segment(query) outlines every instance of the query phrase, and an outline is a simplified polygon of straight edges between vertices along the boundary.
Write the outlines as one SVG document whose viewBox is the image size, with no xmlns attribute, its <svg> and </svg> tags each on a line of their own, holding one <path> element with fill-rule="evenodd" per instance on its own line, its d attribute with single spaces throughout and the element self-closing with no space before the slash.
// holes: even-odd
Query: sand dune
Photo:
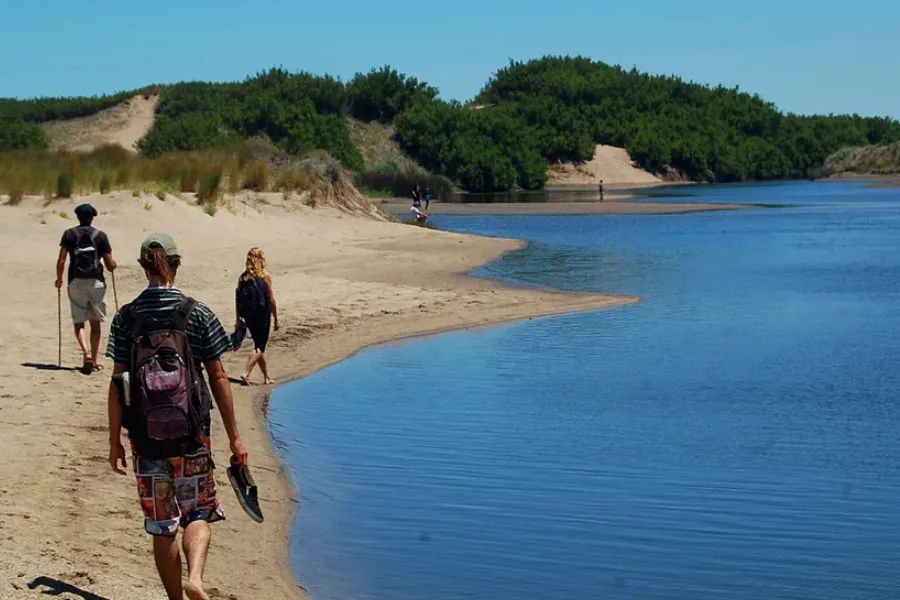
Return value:
<svg viewBox="0 0 900 600">
<path fill-rule="evenodd" d="M 127 149 L 135 151 L 137 142 L 148 134 L 153 125 L 155 109 L 160 97 L 155 95 L 146 98 L 140 94 L 122 103 L 87 117 L 46 123 L 43 127 L 51 141 L 51 147 L 55 149 L 66 149 L 76 151 L 89 151 L 98 146 L 109 144 L 117 144 Z"/>
<path fill-rule="evenodd" d="M 659 185 L 664 183 L 660 178 L 634 165 L 627 151 L 621 148 L 605 145 L 597 145 L 594 156 L 590 161 L 580 164 L 563 163 L 551 165 L 548 186 L 596 186 L 601 179 L 607 187 L 626 184 L 633 187 L 640 185 Z"/>
<path fill-rule="evenodd" d="M 173 197 L 165 201 L 125 192 L 87 198 L 101 211 L 95 225 L 108 232 L 120 269 L 115 273 L 120 303 L 131 300 L 146 284 L 136 261 L 139 243 L 150 231 L 161 230 L 174 235 L 185 257 L 179 277 L 180 288 L 209 304 L 229 328 L 233 321 L 233 289 L 248 249 L 257 244 L 267 252 L 282 314 L 283 329 L 273 335 L 269 355 L 272 372 L 281 381 L 307 373 L 344 358 L 364 346 L 405 336 L 546 314 L 616 305 L 636 300 L 630 297 L 513 289 L 493 282 L 459 275 L 520 245 L 516 241 L 458 235 L 390 222 L 329 207 L 312 208 L 297 201 L 279 202 L 281 195 L 249 196 L 228 203 L 212 218 L 196 206 Z M 50 202 L 31 198 L 16 208 L 0 204 L 0 237 L 15 250 L 0 263 L 0 276 L 10 284 L 0 302 L 6 325 L 0 362 L 0 453 L 0 498 L 0 598 L 38 598 L 44 588 L 30 592 L 28 584 L 47 576 L 109 600 L 163 600 L 131 477 L 116 476 L 107 465 L 106 376 L 85 377 L 71 370 L 53 370 L 57 359 L 57 302 L 53 268 L 62 230 L 73 225 L 72 210 L 83 199 Z M 212 597 L 244 600 L 296 598 L 304 596 L 287 566 L 287 540 L 297 498 L 272 447 L 262 412 L 266 388 L 235 388 L 239 423 L 267 517 L 264 524 L 253 523 L 241 510 L 221 470 L 217 475 L 228 520 L 216 525 L 207 576 Z M 65 303 L 63 307 L 63 367 L 77 366 L 79 357 Z M 220 463 L 227 454 L 227 441 L 215 414 L 214 444 Z M 226 359 L 227 372 L 235 376 L 246 359 L 246 349 Z"/>
</svg>

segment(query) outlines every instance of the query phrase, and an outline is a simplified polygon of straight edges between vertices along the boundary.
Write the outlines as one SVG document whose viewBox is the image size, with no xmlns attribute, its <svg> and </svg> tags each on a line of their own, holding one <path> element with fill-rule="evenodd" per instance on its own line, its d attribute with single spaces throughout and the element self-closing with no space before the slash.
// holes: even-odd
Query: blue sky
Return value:
<svg viewBox="0 0 900 600">
<path fill-rule="evenodd" d="M 443 97 L 465 100 L 475 95 L 490 75 L 510 59 L 523 60 L 547 54 L 578 54 L 655 73 L 673 74 L 704 83 L 736 85 L 776 103 L 783 110 L 806 113 L 853 112 L 900 117 L 900 3 L 895 0 L 857 0 L 853 2 L 798 0 L 734 0 L 634 1 L 572 0 L 557 3 L 533 0 L 458 0 L 451 2 L 400 0 L 331 2 L 326 0 L 197 0 L 134 2 L 119 0 L 30 0 L 26 1 L 0 0 L 4 17 L 0 39 L 0 96 L 89 95 L 183 80 L 236 80 L 272 66 L 346 77 L 386 63 L 439 87 Z"/>
</svg>

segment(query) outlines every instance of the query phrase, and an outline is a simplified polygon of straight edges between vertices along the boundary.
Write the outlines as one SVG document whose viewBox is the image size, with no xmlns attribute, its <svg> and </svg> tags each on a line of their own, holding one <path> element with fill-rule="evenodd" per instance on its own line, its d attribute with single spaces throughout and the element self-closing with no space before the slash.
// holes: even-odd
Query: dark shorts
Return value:
<svg viewBox="0 0 900 600">
<path fill-rule="evenodd" d="M 270 333 L 271 325 L 271 312 L 268 309 L 261 314 L 253 317 L 246 321 L 255 349 L 265 352 Z"/>
<path fill-rule="evenodd" d="M 225 514 L 216 496 L 216 487 L 214 477 L 214 467 L 208 438 L 204 438 L 205 448 L 189 455 L 165 459 L 149 459 L 133 454 L 133 463 L 141 505 L 145 518 L 145 529 L 150 535 L 175 536 L 180 525 L 184 529 L 194 521 L 214 522 L 225 519 Z"/>
</svg>

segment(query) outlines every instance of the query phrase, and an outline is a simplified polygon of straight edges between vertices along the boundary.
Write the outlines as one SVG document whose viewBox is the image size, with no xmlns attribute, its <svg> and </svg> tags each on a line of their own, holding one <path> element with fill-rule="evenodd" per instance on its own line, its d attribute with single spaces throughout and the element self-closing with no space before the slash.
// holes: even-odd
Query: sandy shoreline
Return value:
<svg viewBox="0 0 900 600">
<path fill-rule="evenodd" d="M 612 214 L 625 215 L 654 214 L 675 214 L 714 211 L 760 208 L 758 206 L 738 204 L 638 202 L 616 200 L 603 202 L 565 202 L 501 203 L 432 203 L 428 211 L 428 215 L 573 215 Z M 396 216 L 405 216 L 408 212 L 410 204 L 406 201 L 392 200 L 379 205 L 382 210 Z"/>
<path fill-rule="evenodd" d="M 180 288 L 210 305 L 228 328 L 233 321 L 233 288 L 247 249 L 256 244 L 266 249 L 281 306 L 283 329 L 272 337 L 268 359 L 279 383 L 304 375 L 345 358 L 367 346 L 396 339 L 538 316 L 635 303 L 636 297 L 512 288 L 497 282 L 464 276 L 474 268 L 522 245 L 519 241 L 459 235 L 364 218 L 331 208 L 312 209 L 295 203 L 281 206 L 275 197 L 250 197 L 211 217 L 180 199 L 165 201 L 119 193 L 89 198 L 102 214 L 95 224 L 109 234 L 120 268 L 115 279 L 121 304 L 133 298 L 145 284 L 136 262 L 137 247 L 148 231 L 164 230 L 176 237 L 186 259 L 179 276 Z M 0 367 L 0 417 L 5 431 L 0 447 L 6 458 L 0 465 L 4 506 L 0 511 L 0 598 L 38 598 L 47 587 L 27 588 L 30 582 L 64 583 L 105 599 L 162 599 L 131 477 L 115 476 L 106 462 L 107 448 L 105 394 L 108 376 L 85 377 L 71 370 L 56 370 L 56 294 L 53 269 L 61 230 L 73 225 L 72 210 L 78 201 L 28 200 L 20 207 L 0 206 L 0 232 L 16 251 L 7 255 L 0 268 L 9 286 L 2 302 L 8 325 Z M 239 426 L 250 453 L 267 521 L 255 525 L 240 509 L 220 469 L 217 480 L 229 520 L 215 526 L 207 578 L 211 593 L 220 598 L 296 598 L 304 596 L 288 565 L 288 538 L 297 500 L 288 475 L 273 448 L 262 410 L 267 388 L 235 388 Z M 63 362 L 66 369 L 79 363 L 64 296 L 63 313 Z M 215 415 L 214 446 L 221 465 L 228 443 Z M 236 376 L 246 358 L 246 349 L 226 359 L 228 374 Z"/>
</svg>

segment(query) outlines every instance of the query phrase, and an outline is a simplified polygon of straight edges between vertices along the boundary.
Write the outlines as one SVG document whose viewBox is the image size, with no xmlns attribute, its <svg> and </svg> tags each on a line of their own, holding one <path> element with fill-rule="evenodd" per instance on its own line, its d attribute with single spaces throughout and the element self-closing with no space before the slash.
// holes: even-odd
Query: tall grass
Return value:
<svg viewBox="0 0 900 600">
<path fill-rule="evenodd" d="M 267 153 L 264 140 L 251 140 L 231 147 L 192 152 L 175 152 L 152 158 L 134 154 L 118 146 L 104 146 L 87 153 L 41 150 L 25 150 L 0 152 L 0 193 L 20 200 L 26 195 L 67 198 L 79 194 L 98 192 L 106 193 L 113 190 L 142 190 L 165 199 L 165 194 L 173 190 L 201 195 L 204 202 L 214 201 L 225 191 L 233 193 L 243 189 L 267 191 L 273 187 L 279 191 L 300 191 L 311 188 L 319 181 L 331 176 L 331 165 L 340 165 L 329 157 L 306 165 L 303 159 L 284 158 L 282 151 L 270 145 Z"/>
<path fill-rule="evenodd" d="M 900 174 L 900 141 L 892 144 L 845 148 L 841 149 L 827 158 L 821 170 L 828 175 L 838 173 L 879 174 Z"/>
</svg>

